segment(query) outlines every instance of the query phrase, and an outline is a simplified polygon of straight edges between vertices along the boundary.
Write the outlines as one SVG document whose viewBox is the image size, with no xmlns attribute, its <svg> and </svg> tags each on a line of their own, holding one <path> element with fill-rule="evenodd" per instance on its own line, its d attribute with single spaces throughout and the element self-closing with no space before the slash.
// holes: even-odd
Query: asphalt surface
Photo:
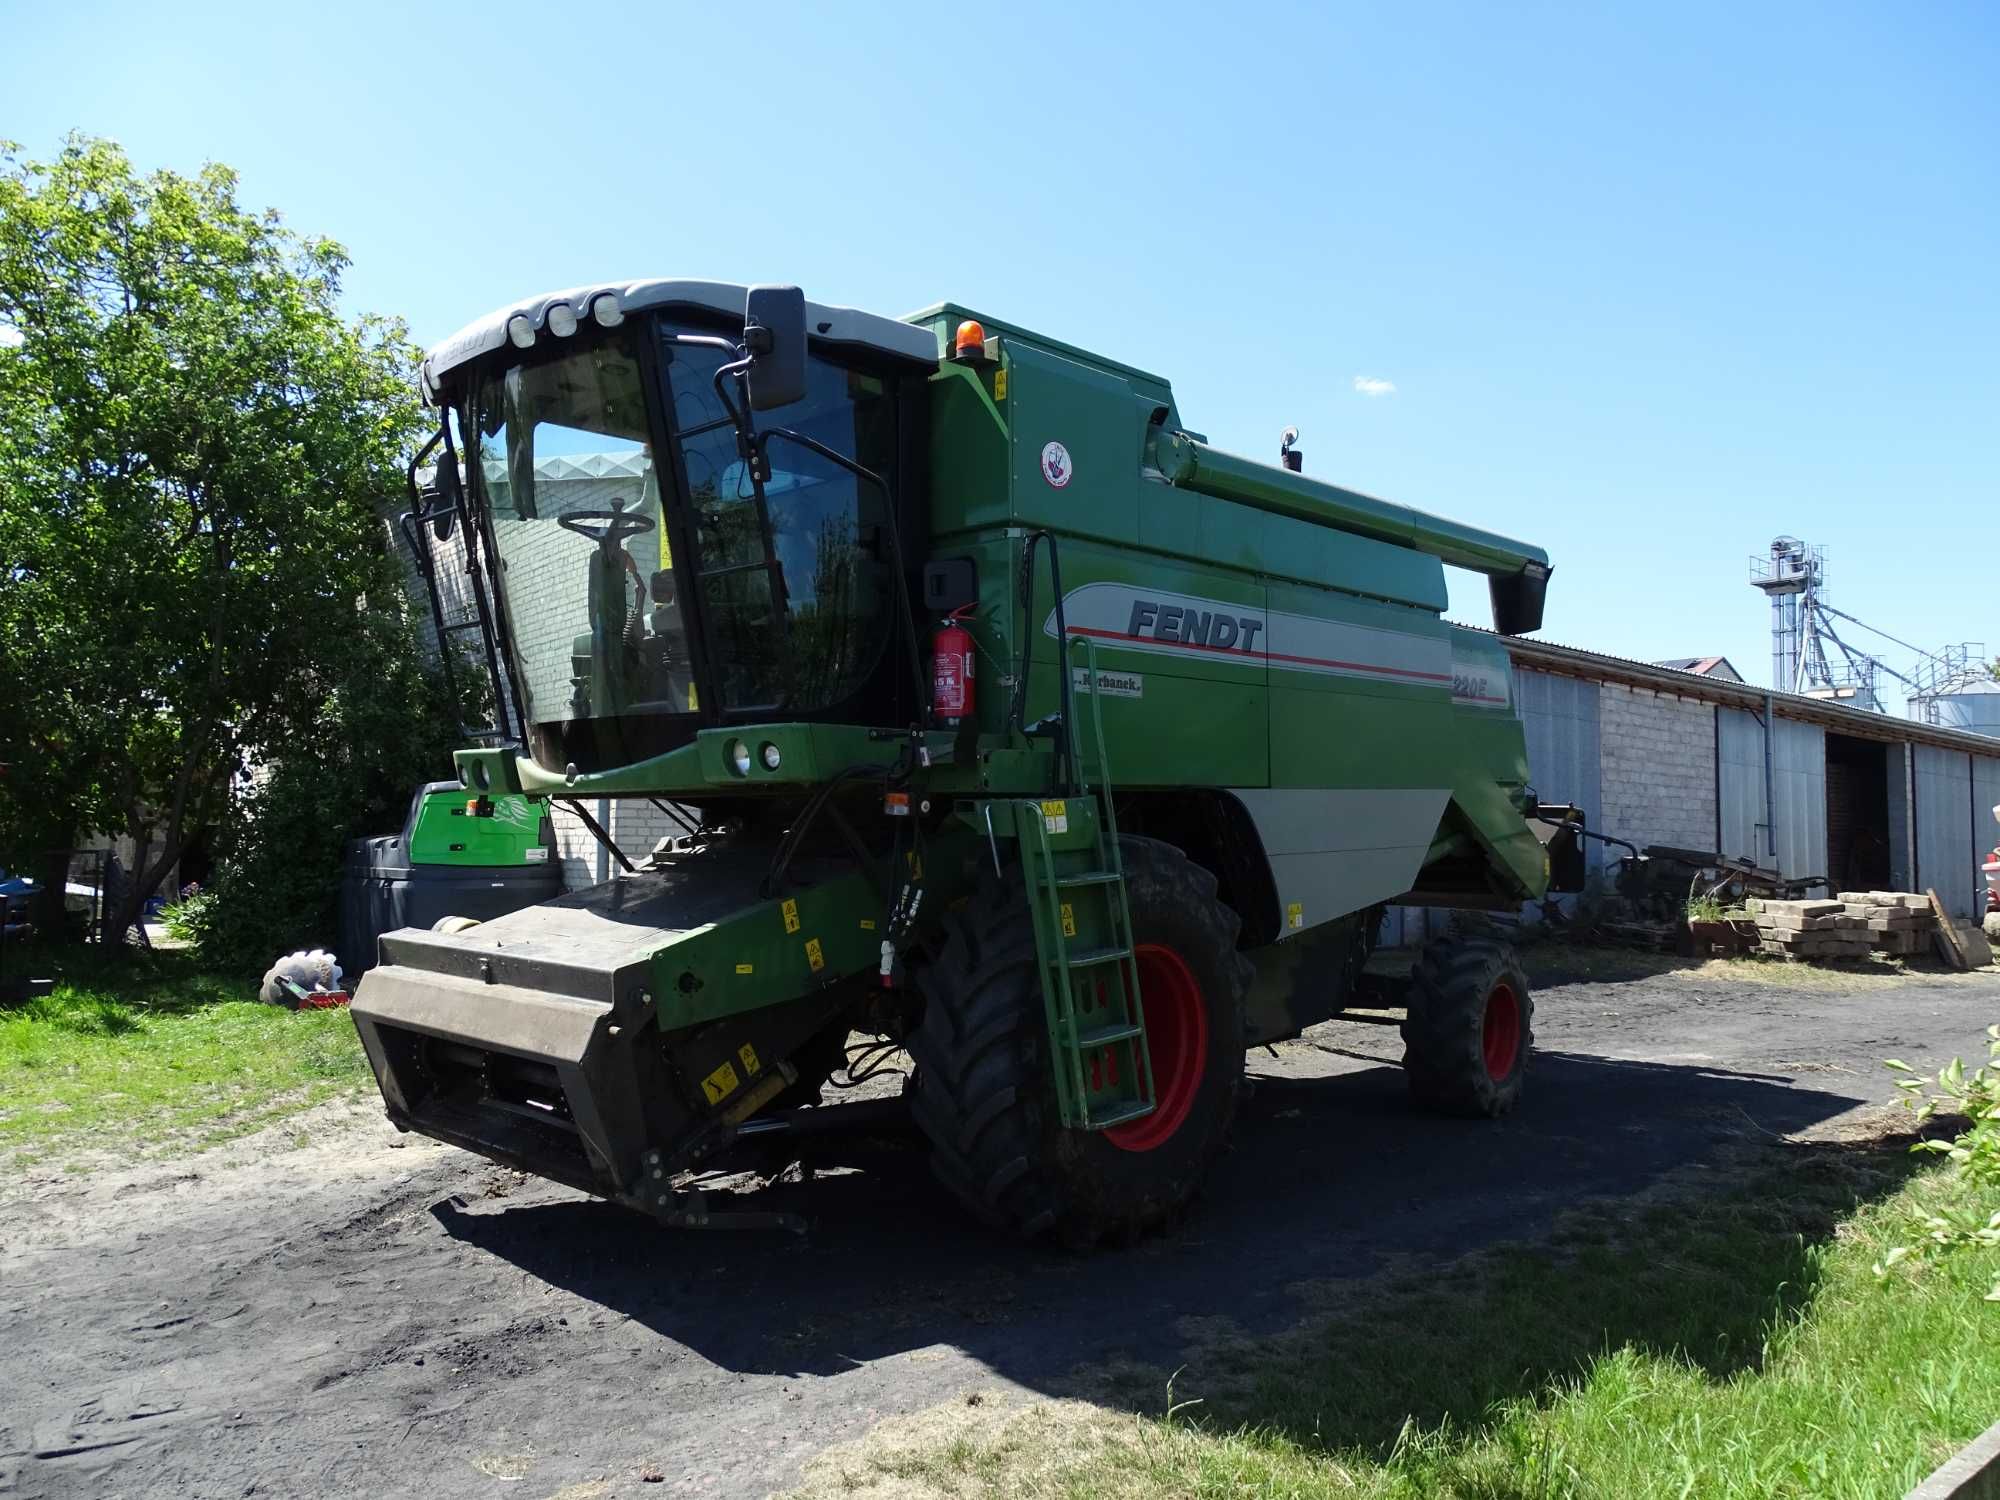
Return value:
<svg viewBox="0 0 2000 1500">
<path fill-rule="evenodd" d="M 1983 1029 L 2000 1018 L 2000 975 L 1948 976 L 1834 991 L 1676 974 L 1618 982 L 1538 983 L 1537 1057 L 1522 1108 L 1495 1125 L 1427 1119 L 1406 1105 L 1393 1023 L 1337 1021 L 1252 1062 L 1255 1090 L 1204 1202 L 1177 1231 L 1132 1249 L 1079 1257 L 997 1243 L 942 1204 L 914 1154 L 757 1196 L 810 1214 L 811 1235 L 678 1233 L 424 1140 L 398 1137 L 368 1108 L 329 1109 L 276 1133 L 181 1161 L 21 1178 L 0 1192 L 0 1496 L 491 1496 L 757 1495 L 788 1485 L 818 1450 L 979 1385 L 1062 1392 L 1081 1366 L 1123 1357 L 1172 1368 L 1186 1320 L 1221 1316 L 1254 1333 L 1293 1319 L 1297 1284 L 1539 1235 L 1567 1205 L 1639 1192 L 1671 1169 L 1717 1156 L 1746 1132 L 1811 1133 L 1892 1096 L 1884 1056 L 1925 1068 L 1983 1052 Z"/>
</svg>

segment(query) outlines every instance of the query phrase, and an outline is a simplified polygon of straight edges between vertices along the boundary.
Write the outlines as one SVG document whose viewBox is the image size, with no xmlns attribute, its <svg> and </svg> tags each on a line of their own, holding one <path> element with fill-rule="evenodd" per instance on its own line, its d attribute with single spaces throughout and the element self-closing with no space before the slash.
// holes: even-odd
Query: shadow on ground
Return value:
<svg viewBox="0 0 2000 1500">
<path fill-rule="evenodd" d="M 1856 1101 L 1792 1086 L 1776 1076 L 1539 1053 L 1536 1083 L 1515 1115 L 1490 1125 L 1432 1119 L 1409 1108 L 1399 1070 L 1378 1066 L 1330 1078 L 1261 1077 L 1204 1200 L 1177 1231 L 1128 1249 L 1078 1256 L 1002 1244 L 940 1202 L 915 1151 L 889 1158 L 876 1168 L 746 1194 L 741 1207 L 804 1209 L 814 1224 L 810 1235 L 667 1233 L 612 1205 L 579 1201 L 443 1203 L 432 1211 L 450 1235 L 629 1317 L 721 1366 L 740 1372 L 823 1375 L 942 1343 L 962 1348 L 1004 1376 L 1045 1392 L 1076 1392 L 1080 1370 L 1144 1370 L 1138 1387 L 1089 1389 L 1155 1411 L 1164 1392 L 1153 1378 L 1230 1339 L 1268 1340 L 1291 1332 L 1329 1287 L 1419 1258 L 1455 1257 L 1468 1247 L 1542 1236 L 1576 1205 L 1639 1193 L 1671 1170 L 1803 1130 Z M 1452 1324 L 1449 1305 L 1430 1310 L 1450 1358 L 1411 1358 L 1423 1339 L 1367 1345 L 1352 1356 L 1459 1368 L 1464 1379 L 1396 1395 L 1405 1410 L 1477 1416 L 1489 1402 L 1603 1351 L 1606 1338 L 1708 1351 L 1752 1349 L 1751 1329 L 1784 1296 L 1804 1295 L 1797 1255 L 1769 1257 L 1744 1286 L 1661 1284 L 1583 1337 L 1515 1359 L 1470 1331 Z M 1279 1401 L 1246 1389 L 1232 1409 L 1237 1420 L 1291 1421 Z M 1350 1442 L 1392 1441 L 1395 1431 L 1357 1410 L 1338 1434 Z M 1825 1232 L 1825 1214 L 1796 1232 Z M 1739 1179 L 1718 1170 L 1717 1193 Z M 1334 1436 L 1318 1413 L 1317 1442 Z"/>
</svg>

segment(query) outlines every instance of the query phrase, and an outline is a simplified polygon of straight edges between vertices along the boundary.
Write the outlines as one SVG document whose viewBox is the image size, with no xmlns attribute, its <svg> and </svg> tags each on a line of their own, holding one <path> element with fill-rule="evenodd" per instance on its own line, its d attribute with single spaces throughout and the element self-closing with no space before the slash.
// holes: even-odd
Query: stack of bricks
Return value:
<svg viewBox="0 0 2000 1500">
<path fill-rule="evenodd" d="M 1877 933 L 1871 932 L 1867 918 L 1853 914 L 1844 902 L 1836 900 L 1806 900 L 1788 901 L 1751 899 L 1744 904 L 1757 924 L 1760 952 L 1789 958 L 1823 961 L 1855 961 L 1869 956 Z"/>
<path fill-rule="evenodd" d="M 1839 893 L 1838 898 L 1846 915 L 1862 920 L 1870 934 L 1874 951 L 1899 956 L 1930 953 L 1938 922 L 1927 894 L 1871 891 Z"/>
</svg>

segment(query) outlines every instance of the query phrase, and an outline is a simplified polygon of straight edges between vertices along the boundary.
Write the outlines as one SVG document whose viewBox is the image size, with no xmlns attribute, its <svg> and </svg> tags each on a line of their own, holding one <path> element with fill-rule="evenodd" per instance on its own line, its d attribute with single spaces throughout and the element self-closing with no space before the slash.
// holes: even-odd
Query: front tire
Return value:
<svg viewBox="0 0 2000 1500">
<path fill-rule="evenodd" d="M 1526 977 L 1512 946 L 1493 936 L 1469 933 L 1429 944 L 1412 972 L 1407 1014 L 1401 1030 L 1405 1043 L 1404 1068 L 1413 1099 L 1430 1110 L 1460 1117 L 1499 1117 L 1518 1102 L 1531 1053 L 1533 1005 Z"/>
<path fill-rule="evenodd" d="M 964 910 L 947 916 L 943 948 L 921 976 L 926 1013 L 909 1038 L 917 1069 L 913 1114 L 932 1144 L 932 1169 L 952 1195 L 985 1222 L 1027 1238 L 1050 1235 L 1076 1248 L 1157 1228 L 1191 1202 L 1227 1137 L 1241 1091 L 1249 965 L 1235 949 L 1240 918 L 1217 899 L 1215 878 L 1168 844 L 1130 836 L 1120 840 L 1159 1108 L 1109 1132 L 1066 1129 L 1058 1112 L 1031 917 L 1018 867 L 1011 881 L 987 881 Z"/>
</svg>

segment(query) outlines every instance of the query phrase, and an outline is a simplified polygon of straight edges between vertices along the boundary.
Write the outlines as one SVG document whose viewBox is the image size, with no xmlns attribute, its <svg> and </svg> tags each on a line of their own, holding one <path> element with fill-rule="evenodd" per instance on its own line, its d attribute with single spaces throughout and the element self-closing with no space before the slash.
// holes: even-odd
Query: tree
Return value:
<svg viewBox="0 0 2000 1500">
<path fill-rule="evenodd" d="M 334 241 L 292 233 L 275 212 L 246 212 L 228 168 L 141 176 L 113 142 L 72 136 L 52 162 L 32 162 L 0 143 L 0 767 L 0 863 L 71 844 L 86 832 L 124 833 L 136 846 L 133 877 L 111 922 L 122 933 L 176 862 L 189 835 L 216 819 L 236 775 L 310 742 L 331 693 L 372 660 L 378 645 L 361 612 L 407 613 L 408 602 L 377 507 L 402 493 L 401 463 L 421 425 L 413 351 L 399 322 L 344 318 L 337 305 L 348 256 Z"/>
</svg>

